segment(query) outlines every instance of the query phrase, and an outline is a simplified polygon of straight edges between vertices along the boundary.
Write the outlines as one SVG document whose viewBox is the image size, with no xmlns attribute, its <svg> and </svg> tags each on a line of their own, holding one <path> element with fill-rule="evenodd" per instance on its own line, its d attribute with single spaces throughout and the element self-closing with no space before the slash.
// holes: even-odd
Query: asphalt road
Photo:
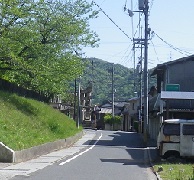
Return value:
<svg viewBox="0 0 194 180">
<path fill-rule="evenodd" d="M 155 175 L 151 172 L 149 165 L 147 162 L 148 158 L 147 148 L 144 148 L 143 143 L 143 139 L 139 134 L 131 132 L 113 131 L 96 131 L 88 130 L 89 135 L 95 135 L 92 141 L 88 139 L 84 139 L 87 140 L 74 145 L 74 147 L 69 148 L 62 151 L 63 157 L 53 162 L 42 168 L 36 167 L 36 170 L 26 173 L 16 174 L 9 179 L 15 180 L 81 180 L 146 180 L 154 180 L 156 179 Z M 22 171 L 23 166 L 23 171 L 28 171 L 28 164 L 24 165 L 18 170 Z M 38 162 L 43 164 L 48 162 L 48 160 L 46 161 Z M 50 156 L 51 160 L 54 156 Z"/>
</svg>

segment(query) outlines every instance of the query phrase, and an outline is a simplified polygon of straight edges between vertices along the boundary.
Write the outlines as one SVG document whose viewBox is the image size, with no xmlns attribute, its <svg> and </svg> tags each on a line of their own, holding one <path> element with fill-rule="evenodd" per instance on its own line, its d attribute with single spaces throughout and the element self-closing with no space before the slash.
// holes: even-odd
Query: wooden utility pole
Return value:
<svg viewBox="0 0 194 180">
<path fill-rule="evenodd" d="M 75 77 L 74 88 L 74 110 L 73 119 L 76 120 L 76 101 L 77 103 L 76 99 L 77 93 L 76 83 L 76 79 Z"/>
<path fill-rule="evenodd" d="M 77 120 L 76 124 L 78 129 L 79 129 L 80 121 L 80 114 L 81 116 L 80 109 L 80 97 L 81 93 L 80 95 L 81 91 L 80 93 L 81 89 L 81 84 L 80 80 L 81 82 L 81 77 L 79 77 L 78 84 L 78 102 L 77 115 Z"/>
<path fill-rule="evenodd" d="M 144 142 L 147 146 L 148 136 L 148 11 L 149 7 L 148 4 L 148 0 L 144 0 L 145 5 L 144 8 L 145 22 L 145 39 L 144 44 L 145 42 L 144 47 L 145 47 L 144 52 Z"/>
<path fill-rule="evenodd" d="M 112 116 L 114 119 L 114 62 L 112 65 Z"/>
</svg>

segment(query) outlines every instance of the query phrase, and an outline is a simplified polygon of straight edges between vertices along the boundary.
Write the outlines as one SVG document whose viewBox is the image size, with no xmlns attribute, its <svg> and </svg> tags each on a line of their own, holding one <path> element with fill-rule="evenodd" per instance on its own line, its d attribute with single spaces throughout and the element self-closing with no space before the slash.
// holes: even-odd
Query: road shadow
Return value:
<svg viewBox="0 0 194 180">
<path fill-rule="evenodd" d="M 141 167 L 145 167 L 145 159 L 148 159 L 148 151 L 147 147 L 145 147 L 142 135 L 138 133 L 134 132 L 127 132 L 118 131 L 114 132 L 109 132 L 111 133 L 107 136 L 112 138 L 108 139 L 107 137 L 107 140 L 101 139 L 96 143 L 96 139 L 93 140 L 89 142 L 90 145 L 96 144 L 94 145 L 99 146 L 118 148 L 123 149 L 129 154 L 129 158 L 125 159 L 114 158 L 112 159 L 109 158 L 99 159 L 103 162 L 120 163 L 124 165 L 137 165 Z M 87 145 L 88 142 L 86 142 Z"/>
<path fill-rule="evenodd" d="M 100 159 L 102 162 L 107 163 L 119 163 L 125 165 L 138 165 L 140 167 L 145 167 L 145 165 L 143 161 L 139 161 L 132 159 Z"/>
<path fill-rule="evenodd" d="M 96 146 L 119 146 L 139 148 L 145 148 L 143 139 L 141 134 L 139 134 L 135 132 L 126 132 L 118 131 L 112 133 L 110 133 L 109 137 L 113 137 L 111 139 L 105 140 L 101 139 L 97 142 Z M 84 145 L 92 145 L 96 142 L 96 138 L 92 140 L 90 140 L 84 143 Z"/>
</svg>

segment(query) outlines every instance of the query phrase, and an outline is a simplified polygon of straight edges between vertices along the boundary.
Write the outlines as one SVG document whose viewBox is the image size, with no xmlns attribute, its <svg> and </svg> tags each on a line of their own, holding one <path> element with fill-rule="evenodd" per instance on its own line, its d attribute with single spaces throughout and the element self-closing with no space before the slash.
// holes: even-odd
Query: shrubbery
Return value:
<svg viewBox="0 0 194 180">
<path fill-rule="evenodd" d="M 116 124 L 121 124 L 121 117 L 119 116 L 114 116 L 113 118 L 111 114 L 106 114 L 104 117 L 104 122 L 111 125 Z"/>
</svg>

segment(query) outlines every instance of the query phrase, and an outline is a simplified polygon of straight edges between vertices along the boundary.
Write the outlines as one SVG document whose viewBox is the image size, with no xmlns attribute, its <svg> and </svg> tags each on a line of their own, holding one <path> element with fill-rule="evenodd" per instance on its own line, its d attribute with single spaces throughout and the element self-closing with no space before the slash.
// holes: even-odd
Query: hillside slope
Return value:
<svg viewBox="0 0 194 180">
<path fill-rule="evenodd" d="M 93 81 L 93 90 L 92 94 L 93 104 L 100 103 L 107 100 L 112 100 L 112 79 L 113 81 L 115 92 L 115 101 L 122 101 L 126 100 L 135 96 L 134 90 L 136 92 L 140 91 L 139 90 L 138 88 L 139 84 L 139 76 L 136 72 L 134 75 L 134 70 L 135 69 L 131 68 L 130 69 L 119 64 L 114 64 L 114 74 L 112 77 L 113 64 L 103 60 L 95 58 L 87 58 L 89 59 L 84 59 L 87 63 L 87 68 L 86 66 L 85 72 L 81 77 L 81 87 L 86 88 L 89 82 Z M 153 86 L 151 85 L 156 85 L 156 80 L 152 78 L 151 80 L 149 77 L 149 87 Z M 135 81 L 134 83 L 134 79 L 135 77 Z"/>
<path fill-rule="evenodd" d="M 2 142 L 7 146 L 14 150 L 20 150 L 45 143 L 54 141 L 58 139 L 63 139 L 71 136 L 82 130 L 82 127 L 78 130 L 76 126 L 75 121 L 44 103 L 18 96 L 18 95 L 0 91 L 0 106 L 1 104 L 0 113 L 0 142 Z"/>
</svg>

